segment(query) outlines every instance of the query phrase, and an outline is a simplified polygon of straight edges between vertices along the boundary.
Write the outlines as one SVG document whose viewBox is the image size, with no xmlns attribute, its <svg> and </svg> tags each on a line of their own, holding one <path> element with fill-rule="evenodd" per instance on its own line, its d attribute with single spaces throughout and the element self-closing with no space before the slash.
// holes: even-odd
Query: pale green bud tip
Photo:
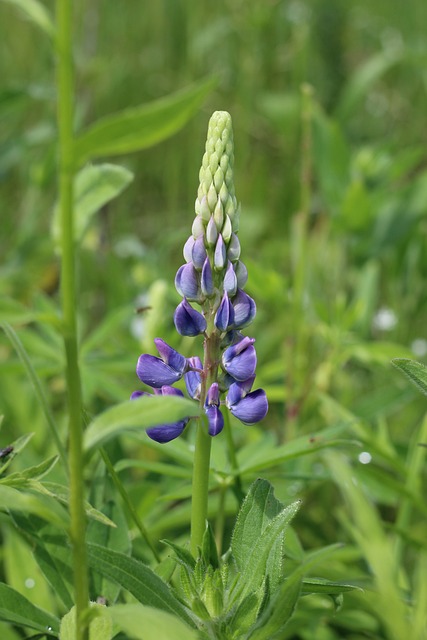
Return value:
<svg viewBox="0 0 427 640">
<path fill-rule="evenodd" d="M 218 211 L 218 203 L 220 202 L 229 215 L 234 224 L 233 216 L 236 205 L 233 177 L 234 156 L 232 122 L 230 114 L 225 111 L 215 111 L 209 122 L 206 146 L 199 174 L 200 183 L 195 208 L 196 214 L 201 215 L 206 223 L 213 213 L 219 231 L 223 225 L 222 215 Z"/>
</svg>

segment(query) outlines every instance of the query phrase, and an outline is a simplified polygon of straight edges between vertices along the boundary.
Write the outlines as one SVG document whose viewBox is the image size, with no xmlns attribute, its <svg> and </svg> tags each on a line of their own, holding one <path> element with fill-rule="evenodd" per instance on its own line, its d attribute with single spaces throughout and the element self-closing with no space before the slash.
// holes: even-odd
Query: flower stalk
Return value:
<svg viewBox="0 0 427 640">
<path fill-rule="evenodd" d="M 253 424 L 263 419 L 268 409 L 266 394 L 262 389 L 251 391 L 255 379 L 256 355 L 253 338 L 242 335 L 241 330 L 251 323 L 256 313 L 256 304 L 244 290 L 247 280 L 247 269 L 240 259 L 239 224 L 239 210 L 234 190 L 233 171 L 234 153 L 231 117 L 227 112 L 216 111 L 210 119 L 205 150 L 199 175 L 200 182 L 195 205 L 195 215 L 190 236 L 183 247 L 185 263 L 178 269 L 175 279 L 175 286 L 182 299 L 175 311 L 174 321 L 177 332 L 183 336 L 204 336 L 204 355 L 203 364 L 197 356 L 185 358 L 158 337 L 155 342 L 160 357 L 142 354 L 137 363 L 137 374 L 142 382 L 152 387 L 155 395 L 183 394 L 172 385 L 184 376 L 188 394 L 203 408 L 202 417 L 197 426 L 194 461 L 190 545 L 193 555 L 197 557 L 206 527 L 208 503 L 211 438 L 222 432 L 225 420 L 220 405 L 225 404 L 232 414 L 245 424 Z M 165 443 L 181 435 L 188 423 L 188 419 L 174 423 L 150 427 L 146 434 L 158 442 Z M 131 397 L 136 397 L 147 392 L 135 391 Z"/>
<path fill-rule="evenodd" d="M 57 0 L 57 66 L 58 94 L 57 117 L 59 136 L 59 204 L 61 220 L 61 248 L 62 254 L 61 271 L 62 318 L 64 343 L 66 358 L 66 376 L 68 396 L 69 426 L 69 442 L 68 459 L 70 490 L 70 514 L 71 518 L 70 533 L 73 558 L 76 616 L 76 640 L 88 640 L 88 629 L 83 614 L 89 603 L 89 595 L 85 541 L 86 519 L 84 504 L 84 495 L 82 434 L 83 430 L 81 384 L 78 355 L 76 305 L 75 248 L 73 228 L 73 188 L 75 172 L 73 127 L 74 109 L 74 75 L 72 55 L 72 0 Z"/>
</svg>

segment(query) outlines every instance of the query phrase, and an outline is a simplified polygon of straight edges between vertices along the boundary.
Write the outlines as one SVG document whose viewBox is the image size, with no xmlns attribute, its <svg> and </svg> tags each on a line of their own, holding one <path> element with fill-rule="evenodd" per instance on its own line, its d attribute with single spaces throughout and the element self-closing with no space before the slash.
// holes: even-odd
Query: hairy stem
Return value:
<svg viewBox="0 0 427 640">
<path fill-rule="evenodd" d="M 69 444 L 68 461 L 70 480 L 70 510 L 71 520 L 70 531 L 73 559 L 76 614 L 76 640 L 88 640 L 88 630 L 82 614 L 89 604 L 89 596 L 85 540 L 86 520 L 84 501 L 82 434 L 83 430 L 81 385 L 78 354 L 76 306 L 75 249 L 73 226 L 73 187 L 75 172 L 73 153 L 74 77 L 72 54 L 72 0 L 57 0 L 57 68 L 58 100 L 57 115 L 59 134 L 59 201 L 61 220 L 61 248 L 62 252 L 61 283 L 64 347 L 65 345 L 69 420 Z"/>
</svg>

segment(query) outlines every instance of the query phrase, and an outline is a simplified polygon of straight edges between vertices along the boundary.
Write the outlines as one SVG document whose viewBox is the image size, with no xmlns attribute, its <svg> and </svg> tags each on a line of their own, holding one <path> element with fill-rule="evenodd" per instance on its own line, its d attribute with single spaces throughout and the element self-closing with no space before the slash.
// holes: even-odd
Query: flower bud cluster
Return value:
<svg viewBox="0 0 427 640">
<path fill-rule="evenodd" d="M 195 217 L 192 227 L 192 233 L 184 245 L 184 264 L 178 269 L 175 279 L 176 289 L 183 299 L 175 310 L 174 321 L 177 331 L 184 336 L 204 335 L 204 365 L 198 357 L 185 358 L 159 338 L 155 341 L 160 357 L 144 354 L 138 359 L 137 374 L 141 381 L 154 388 L 154 393 L 166 395 L 182 393 L 171 386 L 183 377 L 190 397 L 202 403 L 208 422 L 208 432 L 213 436 L 221 432 L 224 424 L 220 396 L 226 392 L 225 404 L 232 414 L 246 424 L 256 423 L 266 415 L 269 406 L 264 390 L 250 391 L 255 379 L 256 357 L 253 338 L 243 336 L 240 331 L 252 321 L 256 313 L 255 301 L 244 291 L 248 276 L 246 267 L 240 259 L 241 248 L 238 237 L 239 223 L 239 211 L 234 191 L 233 172 L 233 138 L 230 114 L 226 112 L 215 112 L 210 120 L 206 145 L 199 176 L 200 182 L 195 205 Z M 188 422 L 182 421 L 147 430 L 148 435 L 159 442 L 166 442 L 180 435 Z M 200 311 L 195 309 L 191 303 L 198 304 Z M 134 392 L 139 395 L 145 392 Z"/>
</svg>

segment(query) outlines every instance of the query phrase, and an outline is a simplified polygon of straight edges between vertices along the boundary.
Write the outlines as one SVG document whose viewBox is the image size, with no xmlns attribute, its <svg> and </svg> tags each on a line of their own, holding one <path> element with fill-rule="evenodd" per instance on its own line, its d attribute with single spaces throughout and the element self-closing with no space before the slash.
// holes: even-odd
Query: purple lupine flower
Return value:
<svg viewBox="0 0 427 640">
<path fill-rule="evenodd" d="M 180 295 L 190 300 L 198 300 L 200 296 L 200 290 L 197 272 L 192 262 L 188 262 L 180 267 L 177 272 L 175 279 L 175 287 Z"/>
<path fill-rule="evenodd" d="M 216 327 L 219 331 L 224 332 L 228 330 L 232 326 L 234 322 L 234 311 L 233 306 L 230 301 L 227 292 L 225 292 L 222 299 L 220 304 L 215 314 L 214 323 Z"/>
<path fill-rule="evenodd" d="M 233 301 L 234 313 L 234 323 L 236 328 L 243 328 L 252 322 L 256 314 L 256 305 L 253 299 L 245 293 L 242 289 L 238 289 Z"/>
<path fill-rule="evenodd" d="M 206 256 L 205 262 L 202 269 L 201 280 L 201 288 L 202 292 L 205 296 L 210 297 L 214 294 L 215 289 L 214 286 L 212 270 L 209 258 Z"/>
<path fill-rule="evenodd" d="M 187 391 L 191 398 L 198 400 L 200 399 L 201 383 L 201 371 L 203 370 L 203 366 L 201 361 L 199 357 L 195 356 L 196 357 L 189 358 L 188 361 L 189 369 L 184 375 L 185 384 L 186 384 Z"/>
<path fill-rule="evenodd" d="M 254 319 L 256 312 L 255 301 L 243 290 L 249 277 L 246 267 L 240 259 L 241 249 L 238 234 L 240 209 L 235 196 L 233 180 L 233 138 L 230 115 L 225 112 L 215 112 L 210 121 L 206 146 L 199 175 L 200 181 L 195 206 L 195 215 L 190 236 L 185 243 L 183 251 L 185 262 L 178 270 L 175 280 L 176 289 L 183 298 L 175 310 L 174 321 L 177 331 L 183 336 L 196 336 L 204 333 L 204 363 L 197 357 L 185 358 L 159 338 L 155 340 L 160 357 L 143 354 L 138 361 L 137 372 L 141 380 L 153 387 L 155 394 L 170 395 L 183 393 L 171 386 L 183 376 L 189 396 L 202 404 L 208 420 L 208 433 L 214 437 L 223 429 L 224 421 L 220 406 L 222 393 L 226 394 L 225 403 L 233 415 L 246 424 L 252 424 L 264 418 L 268 408 L 265 392 L 261 389 L 251 391 L 254 380 L 257 359 L 253 338 L 243 336 L 239 331 Z M 188 421 L 182 421 L 147 430 L 148 435 L 159 442 L 166 442 L 180 435 Z M 199 304 L 202 311 L 195 310 L 189 301 Z M 132 397 L 151 394 L 138 390 Z M 206 378 L 209 374 L 210 387 L 206 390 Z M 213 371 L 217 371 L 216 379 L 212 379 Z"/>
<path fill-rule="evenodd" d="M 185 297 L 177 308 L 174 315 L 174 321 L 176 329 L 181 335 L 193 337 L 202 333 L 206 330 L 207 326 L 206 320 L 202 314 L 191 307 Z"/>
<path fill-rule="evenodd" d="M 226 372 L 232 376 L 235 380 L 240 381 L 246 380 L 255 374 L 256 364 L 257 361 L 255 348 L 253 347 L 254 339 L 246 336 L 237 343 L 227 348 L 224 352 L 222 358 L 222 365 Z"/>
<path fill-rule="evenodd" d="M 205 411 L 208 421 L 208 431 L 211 436 L 216 436 L 221 432 L 224 426 L 224 419 L 219 406 L 220 405 L 219 394 L 219 387 L 217 382 L 213 382 L 208 391 L 205 403 Z"/>
<path fill-rule="evenodd" d="M 185 358 L 162 340 L 158 338 L 154 341 L 162 358 L 143 353 L 138 360 L 136 370 L 139 379 L 146 384 L 154 388 L 159 388 L 165 385 L 171 385 L 181 379 L 187 367 L 187 362 Z"/>
<path fill-rule="evenodd" d="M 243 382 L 236 382 L 230 385 L 226 399 L 226 405 L 230 410 L 233 415 L 245 424 L 251 425 L 256 423 L 263 419 L 267 413 L 268 409 L 268 403 L 265 391 L 262 388 L 254 391 L 249 391 L 252 385 L 254 376 L 248 380 Z"/>
</svg>

